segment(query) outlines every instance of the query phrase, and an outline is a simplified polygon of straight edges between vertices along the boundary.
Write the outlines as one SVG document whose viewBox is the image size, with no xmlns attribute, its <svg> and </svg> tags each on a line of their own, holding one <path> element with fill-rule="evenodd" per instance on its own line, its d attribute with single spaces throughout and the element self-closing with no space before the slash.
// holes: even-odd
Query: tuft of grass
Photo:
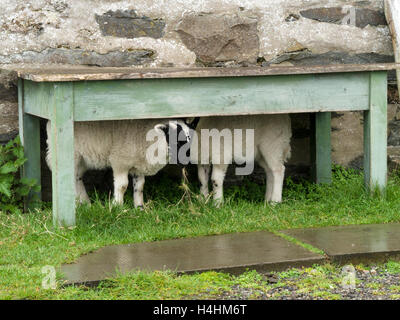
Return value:
<svg viewBox="0 0 400 320">
<path fill-rule="evenodd" d="M 288 279 L 286 278 L 292 279 L 299 278 L 304 272 L 304 270 L 293 268 L 295 269 L 290 269 L 286 271 L 283 271 L 279 273 L 279 278 L 282 279 Z"/>
<path fill-rule="evenodd" d="M 378 283 L 369 283 L 364 286 L 367 288 L 369 288 L 377 291 L 378 290 L 382 288 L 383 286 L 382 284 Z"/>
<path fill-rule="evenodd" d="M 394 293 L 398 295 L 400 295 L 400 285 L 393 285 L 389 287 L 389 290 Z"/>
<path fill-rule="evenodd" d="M 312 246 L 312 245 L 305 243 L 295 238 L 285 234 L 281 232 L 272 230 L 271 232 L 272 232 L 276 235 L 281 237 L 288 241 L 300 246 L 312 252 L 323 255 L 325 254 L 323 250 L 317 248 Z"/>
<path fill-rule="evenodd" d="M 396 261 L 388 261 L 385 266 L 388 273 L 393 274 L 400 274 L 400 262 Z"/>
</svg>

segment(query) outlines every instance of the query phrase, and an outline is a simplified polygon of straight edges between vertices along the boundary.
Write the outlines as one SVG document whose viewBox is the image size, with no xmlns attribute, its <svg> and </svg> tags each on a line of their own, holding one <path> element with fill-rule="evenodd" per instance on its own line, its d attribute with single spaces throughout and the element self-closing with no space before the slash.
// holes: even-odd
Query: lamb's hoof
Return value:
<svg viewBox="0 0 400 320">
<path fill-rule="evenodd" d="M 214 203 L 213 203 L 215 208 L 221 208 L 223 204 L 223 201 L 219 200 L 215 201 L 214 199 Z"/>
<path fill-rule="evenodd" d="M 141 211 L 145 210 L 144 209 L 143 205 L 140 205 L 136 206 L 136 208 L 137 209 Z"/>
<path fill-rule="evenodd" d="M 200 197 L 204 198 L 205 199 L 209 199 L 210 197 L 210 192 L 209 194 L 208 190 L 206 191 L 201 191 L 200 193 Z"/>
<path fill-rule="evenodd" d="M 281 203 L 282 202 L 272 201 L 267 201 L 266 204 L 267 205 L 271 207 L 275 207 Z"/>
<path fill-rule="evenodd" d="M 76 201 L 78 205 L 86 205 L 91 206 L 91 201 L 88 199 L 77 199 Z"/>
<path fill-rule="evenodd" d="M 119 206 L 123 205 L 123 201 L 118 201 L 115 199 L 113 199 L 111 203 L 112 206 Z"/>
<path fill-rule="evenodd" d="M 202 203 L 207 204 L 210 200 L 211 199 L 210 195 L 202 195 L 202 194 L 198 196 L 197 199 Z"/>
</svg>

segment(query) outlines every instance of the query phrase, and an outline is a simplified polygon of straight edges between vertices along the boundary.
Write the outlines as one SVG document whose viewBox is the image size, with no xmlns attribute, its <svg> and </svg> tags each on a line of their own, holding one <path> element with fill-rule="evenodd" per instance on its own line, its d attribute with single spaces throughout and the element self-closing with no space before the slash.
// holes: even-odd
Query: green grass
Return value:
<svg viewBox="0 0 400 320">
<path fill-rule="evenodd" d="M 390 261 L 386 263 L 385 266 L 388 273 L 393 274 L 395 275 L 400 274 L 400 264 L 396 262 Z"/>
<path fill-rule="evenodd" d="M 76 298 L 162 298 L 167 299 L 195 296 L 203 292 L 211 293 L 244 278 L 231 277 L 227 280 L 223 274 L 209 273 L 181 277 L 171 273 L 137 273 L 104 282 L 99 288 L 93 289 L 71 287 L 48 291 L 41 288 L 42 275 L 41 268 L 46 265 L 58 267 L 63 263 L 73 262 L 81 255 L 107 245 L 159 240 L 236 232 L 263 230 L 275 231 L 292 228 L 355 224 L 400 222 L 400 177 L 394 174 L 389 180 L 386 197 L 369 197 L 363 186 L 363 176 L 356 172 L 335 168 L 333 185 L 315 185 L 307 182 L 295 183 L 288 178 L 284 192 L 284 203 L 274 206 L 264 206 L 264 188 L 246 180 L 240 187 L 227 188 L 225 206 L 217 209 L 210 203 L 205 203 L 198 198 L 196 185 L 190 186 L 190 192 L 187 186 L 164 179 L 157 184 L 146 184 L 145 193 L 147 200 L 144 212 L 133 209 L 131 196 L 127 195 L 125 206 L 112 207 L 107 196 L 93 195 L 94 200 L 91 206 L 79 206 L 77 213 L 77 227 L 66 229 L 53 229 L 50 208 L 27 214 L 10 214 L 0 213 L 0 298 L 28 298 L 32 299 L 49 298 L 61 299 Z M 254 282 L 250 277 L 245 283 L 251 286 Z M 387 266 L 393 271 L 399 266 Z"/>
</svg>

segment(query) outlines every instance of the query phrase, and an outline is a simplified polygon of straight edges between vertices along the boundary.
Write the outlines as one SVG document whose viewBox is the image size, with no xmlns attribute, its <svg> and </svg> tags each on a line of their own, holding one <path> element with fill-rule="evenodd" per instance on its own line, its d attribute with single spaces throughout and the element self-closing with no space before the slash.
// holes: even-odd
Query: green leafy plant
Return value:
<svg viewBox="0 0 400 320">
<path fill-rule="evenodd" d="M 40 188 L 34 179 L 20 178 L 19 171 L 21 167 L 27 160 L 24 156 L 24 151 L 18 136 L 4 145 L 0 145 L 0 211 L 9 212 L 17 212 L 23 210 L 23 198 L 28 195 L 30 191 L 38 192 Z"/>
</svg>

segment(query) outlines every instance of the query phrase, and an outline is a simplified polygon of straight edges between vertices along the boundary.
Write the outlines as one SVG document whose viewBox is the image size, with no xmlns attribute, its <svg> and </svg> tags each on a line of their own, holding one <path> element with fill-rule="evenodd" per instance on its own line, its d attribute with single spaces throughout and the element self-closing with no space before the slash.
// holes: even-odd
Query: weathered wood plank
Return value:
<svg viewBox="0 0 400 320">
<path fill-rule="evenodd" d="M 385 189 L 387 181 L 387 78 L 385 72 L 375 72 L 371 74 L 370 103 L 370 110 L 364 112 L 364 165 L 365 183 L 367 188 L 373 191 L 377 188 L 383 193 Z"/>
<path fill-rule="evenodd" d="M 180 79 L 126 80 L 79 82 L 74 83 L 74 100 L 75 108 L 74 115 L 76 121 L 136 119 L 141 118 L 182 117 L 220 115 L 232 115 L 303 112 L 338 111 L 365 110 L 369 108 L 369 73 L 343 73 L 326 75 L 296 75 L 263 77 Z"/>
<path fill-rule="evenodd" d="M 24 150 L 24 154 L 27 159 L 21 171 L 21 176 L 30 179 L 35 179 L 38 185 L 41 185 L 41 172 L 40 149 L 40 123 L 38 118 L 25 113 L 25 107 L 26 93 L 24 93 L 24 80 L 19 79 L 18 84 L 18 93 L 19 115 L 19 134 Z M 24 209 L 34 209 L 36 206 L 36 202 L 31 201 L 35 196 L 39 201 L 41 198 L 41 191 L 37 192 L 31 192 L 25 199 Z"/>
<path fill-rule="evenodd" d="M 52 83 L 38 83 L 27 80 L 24 80 L 25 104 L 25 113 L 41 117 L 49 120 L 49 111 L 51 103 L 52 97 Z"/>
<path fill-rule="evenodd" d="M 53 102 L 51 106 L 51 138 L 50 136 L 51 150 L 52 184 L 53 204 L 53 221 L 56 226 L 71 226 L 75 225 L 75 183 L 74 160 L 74 141 L 73 96 L 73 88 L 72 83 L 53 83 Z"/>
<path fill-rule="evenodd" d="M 370 64 L 356 65 L 352 64 L 340 65 L 306 66 L 281 66 L 259 67 L 221 68 L 159 68 L 155 69 L 135 68 L 121 68 L 87 67 L 49 68 L 42 66 L 39 68 L 17 68 L 12 70 L 16 72 L 19 77 L 29 80 L 40 82 L 99 80 L 136 79 L 180 78 L 238 77 L 274 75 L 307 74 L 312 74 L 350 72 L 360 72 L 393 70 L 400 68 L 399 64 L 382 63 L 384 64 Z"/>
<path fill-rule="evenodd" d="M 332 173 L 331 166 L 332 168 L 331 153 L 331 112 L 323 112 L 319 113 L 313 114 L 311 118 L 313 123 L 312 122 L 313 135 L 311 139 L 312 161 L 313 161 L 312 168 L 312 172 L 313 180 L 317 183 L 331 183 L 332 179 Z"/>
<path fill-rule="evenodd" d="M 395 62 L 400 63 L 400 0 L 385 0 L 385 12 L 389 27 L 392 36 L 395 58 Z M 400 94 L 400 68 L 397 68 L 397 81 L 399 89 Z"/>
</svg>

